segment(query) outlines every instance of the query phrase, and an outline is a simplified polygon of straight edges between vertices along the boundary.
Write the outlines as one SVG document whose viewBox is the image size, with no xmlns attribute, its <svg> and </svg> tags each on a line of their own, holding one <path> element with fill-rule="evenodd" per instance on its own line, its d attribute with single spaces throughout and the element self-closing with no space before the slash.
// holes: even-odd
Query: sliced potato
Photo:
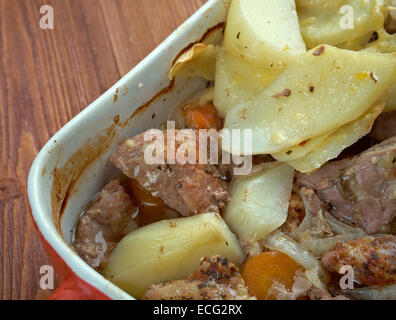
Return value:
<svg viewBox="0 0 396 320">
<path fill-rule="evenodd" d="M 215 77 L 216 59 L 218 51 L 218 47 L 212 45 L 208 45 L 201 43 L 199 43 L 194 45 L 188 50 L 179 57 L 175 62 L 169 73 L 169 78 L 172 79 L 176 76 L 183 77 L 189 77 L 200 76 L 205 78 L 208 80 L 213 81 Z"/>
<path fill-rule="evenodd" d="M 274 154 L 270 155 L 275 159 L 283 162 L 298 159 L 304 156 L 322 144 L 335 130 L 328 132 L 321 135 L 305 141 L 296 146 L 291 147 L 279 153 Z"/>
<path fill-rule="evenodd" d="M 230 53 L 245 60 L 251 64 L 265 68 L 282 68 L 307 50 L 305 44 L 301 36 L 294 0 L 233 0 L 230 7 L 225 34 L 225 44 Z"/>
<path fill-rule="evenodd" d="M 177 279 L 183 279 L 199 267 L 201 257 L 209 257 L 215 255 L 226 257 L 238 266 L 244 258 L 242 250 L 237 239 L 224 222 L 220 215 L 211 213 L 197 215 L 192 217 L 161 221 L 138 229 L 123 238 L 111 254 L 103 272 L 105 277 L 136 298 L 141 298 L 149 285 Z"/>
<path fill-rule="evenodd" d="M 286 221 L 294 174 L 294 169 L 284 163 L 274 168 L 268 169 L 250 176 L 237 178 L 232 184 L 231 189 L 231 200 L 227 206 L 224 218 L 231 230 L 235 232 L 239 238 L 250 243 L 257 241 L 261 239 L 279 227 Z"/>
<path fill-rule="evenodd" d="M 389 90 L 385 97 L 385 107 L 384 112 L 388 112 L 391 111 L 396 110 L 396 85 Z"/>
<path fill-rule="evenodd" d="M 385 0 L 385 4 L 387 13 L 387 17 L 385 27 L 387 31 L 391 33 L 395 33 L 396 31 L 396 1 L 394 0 Z"/>
<path fill-rule="evenodd" d="M 384 22 L 384 17 L 381 11 L 383 4 L 381 0 L 349 0 L 344 4 L 352 9 L 350 19 L 344 18 L 348 16 L 348 12 L 342 12 L 339 7 L 332 9 L 304 8 L 299 8 L 298 12 L 302 35 L 308 48 L 312 48 L 320 44 L 326 43 L 333 45 L 337 45 L 346 41 L 357 38 L 373 31 L 383 28 Z M 352 28 L 345 27 L 343 23 L 345 19 L 345 23 L 352 21 L 353 23 Z"/>
<path fill-rule="evenodd" d="M 368 52 L 387 53 L 391 53 L 396 52 L 396 33 L 394 34 L 388 34 L 385 30 L 381 29 L 383 30 L 378 31 L 378 40 L 367 45 L 365 49 L 362 50 Z"/>
<path fill-rule="evenodd" d="M 331 135 L 317 148 L 302 158 L 288 162 L 288 164 L 300 172 L 307 173 L 314 171 L 330 160 L 336 158 L 343 150 L 351 145 L 370 132 L 373 124 L 375 120 L 383 110 L 385 103 L 381 103 L 373 106 L 366 114 L 354 121 L 340 128 Z"/>
<path fill-rule="evenodd" d="M 349 40 L 345 42 L 338 44 L 337 45 L 338 48 L 349 50 L 359 51 L 365 49 L 373 39 L 374 37 L 374 32 L 370 32 L 366 34 L 364 34 L 364 35 L 354 39 Z"/>
<path fill-rule="evenodd" d="M 225 120 L 225 129 L 241 129 L 241 144 L 238 149 L 247 150 L 251 147 L 251 154 L 271 154 L 280 152 L 307 140 L 338 128 L 343 125 L 354 120 L 363 114 L 390 89 L 396 80 L 396 55 L 359 52 L 344 50 L 324 45 L 308 52 L 297 60 L 272 82 L 264 92 L 252 101 L 240 104 L 229 111 Z M 251 129 L 252 140 L 249 146 L 244 146 L 244 129 Z M 239 150 L 232 150 L 232 143 L 223 147 L 226 151 L 235 153 Z"/>
<path fill-rule="evenodd" d="M 346 2 L 348 0 L 296 0 L 296 7 L 313 8 L 338 8 Z"/>
<path fill-rule="evenodd" d="M 299 244 L 304 248 L 311 252 L 315 256 L 319 258 L 327 252 L 332 250 L 338 243 L 342 242 L 346 242 L 350 241 L 355 240 L 361 237 L 359 234 L 348 234 L 344 235 L 338 235 L 330 237 L 324 238 L 304 237 L 299 240 Z"/>
<path fill-rule="evenodd" d="M 217 57 L 215 84 L 215 91 L 214 104 L 221 116 L 225 116 L 230 109 L 238 104 L 255 98 L 266 88 L 281 71 L 282 69 L 259 68 L 255 67 L 244 61 L 228 53 L 224 47 L 220 51 Z"/>
<path fill-rule="evenodd" d="M 363 51 L 369 52 L 386 53 L 391 53 L 396 52 L 396 34 L 389 34 L 383 29 L 377 32 L 379 37 L 378 40 L 367 46 Z M 396 84 L 390 88 L 386 95 L 384 99 L 386 103 L 384 111 L 385 112 L 396 110 Z"/>
</svg>

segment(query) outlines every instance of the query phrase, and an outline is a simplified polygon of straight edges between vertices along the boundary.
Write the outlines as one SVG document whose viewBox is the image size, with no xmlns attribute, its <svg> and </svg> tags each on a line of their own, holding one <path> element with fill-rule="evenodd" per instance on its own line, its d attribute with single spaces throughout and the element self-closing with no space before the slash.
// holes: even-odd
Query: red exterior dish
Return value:
<svg viewBox="0 0 396 320">
<path fill-rule="evenodd" d="M 39 230 L 33 218 L 34 225 L 36 229 L 53 266 L 54 266 L 57 272 L 63 280 L 61 284 L 52 294 L 49 300 L 111 300 L 109 297 L 77 276 L 45 239 Z M 33 217 L 30 210 L 31 217 Z"/>
</svg>

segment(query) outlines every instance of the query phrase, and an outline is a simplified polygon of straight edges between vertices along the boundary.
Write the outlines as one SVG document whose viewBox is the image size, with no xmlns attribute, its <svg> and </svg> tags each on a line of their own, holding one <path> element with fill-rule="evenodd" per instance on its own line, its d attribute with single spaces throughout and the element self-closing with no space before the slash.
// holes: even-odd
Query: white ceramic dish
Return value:
<svg viewBox="0 0 396 320">
<path fill-rule="evenodd" d="M 168 72 L 175 58 L 184 48 L 200 39 L 213 27 L 221 28 L 226 19 L 227 7 L 227 0 L 210 0 L 161 44 L 146 58 L 111 88 L 55 134 L 39 153 L 32 166 L 28 180 L 28 196 L 33 218 L 54 265 L 65 281 L 54 295 L 53 299 L 107 299 L 134 299 L 132 297 L 107 280 L 87 265 L 71 248 L 72 231 L 80 213 L 91 199 L 115 173 L 115 168 L 107 161 L 108 157 L 123 140 L 158 125 L 167 119 L 170 108 L 180 103 L 195 91 L 205 86 L 207 82 L 202 79 L 178 79 L 173 85 L 168 78 Z"/>
</svg>

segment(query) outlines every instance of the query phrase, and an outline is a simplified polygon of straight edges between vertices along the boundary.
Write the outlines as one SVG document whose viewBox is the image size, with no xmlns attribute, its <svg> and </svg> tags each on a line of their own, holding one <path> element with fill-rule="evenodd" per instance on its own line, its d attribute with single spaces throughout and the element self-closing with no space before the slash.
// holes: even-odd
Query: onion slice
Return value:
<svg viewBox="0 0 396 320">
<path fill-rule="evenodd" d="M 306 275 L 314 284 L 317 288 L 327 289 L 327 284 L 330 278 L 329 274 L 322 266 L 320 262 L 314 255 L 304 248 L 291 238 L 280 231 L 276 230 L 262 240 L 261 242 L 263 246 L 271 250 L 276 250 L 284 253 L 301 265 L 306 271 Z"/>
<path fill-rule="evenodd" d="M 367 235 L 362 229 L 348 225 L 340 221 L 330 214 L 330 213 L 326 212 L 325 215 L 327 221 L 335 233 L 339 235 L 357 234 L 359 237 L 363 237 Z"/>
<path fill-rule="evenodd" d="M 331 250 L 340 242 L 346 242 L 350 241 L 355 240 L 361 237 L 359 234 L 355 233 L 356 234 L 351 234 L 337 235 L 332 237 L 324 238 L 319 239 L 310 237 L 302 237 L 299 241 L 302 247 L 308 250 L 317 257 L 320 257 L 327 252 Z"/>
<path fill-rule="evenodd" d="M 329 251 L 335 247 L 337 243 L 351 241 L 366 236 L 366 234 L 362 229 L 350 226 L 338 220 L 325 210 L 320 204 L 319 200 L 316 195 L 313 195 L 311 200 L 309 193 L 305 192 L 300 192 L 302 198 L 304 202 L 306 215 L 304 219 L 297 229 L 290 233 L 290 236 L 294 239 L 304 248 L 308 250 L 317 257 L 321 257 L 325 253 Z"/>
<path fill-rule="evenodd" d="M 351 298 L 361 300 L 396 300 L 396 283 L 391 285 L 376 287 L 368 287 L 350 290 L 340 290 L 339 293 Z"/>
</svg>

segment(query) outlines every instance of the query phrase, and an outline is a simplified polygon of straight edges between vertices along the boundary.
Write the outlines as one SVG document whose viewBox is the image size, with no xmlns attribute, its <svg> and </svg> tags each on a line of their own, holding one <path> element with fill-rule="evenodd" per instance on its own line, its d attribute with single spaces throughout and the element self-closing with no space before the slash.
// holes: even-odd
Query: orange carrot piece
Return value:
<svg viewBox="0 0 396 320">
<path fill-rule="evenodd" d="M 247 261 L 242 271 L 242 276 L 247 286 L 250 293 L 261 300 L 275 300 L 275 296 L 269 295 L 269 290 L 276 281 L 286 286 L 286 288 L 290 290 L 294 282 L 294 276 L 297 270 L 302 267 L 284 253 L 276 251 L 269 251 L 271 252 L 266 252 L 254 257 Z"/>
<path fill-rule="evenodd" d="M 165 213 L 164 211 L 167 207 L 161 198 L 155 197 L 149 192 L 144 189 L 136 180 L 132 179 L 128 179 L 127 186 L 128 190 L 132 193 L 134 198 L 136 201 L 139 208 L 139 212 L 135 220 L 137 224 L 141 227 L 161 220 L 165 219 Z"/>
<path fill-rule="evenodd" d="M 192 129 L 215 129 L 220 130 L 222 127 L 222 121 L 218 115 L 216 109 L 212 103 L 207 103 L 203 105 L 192 105 L 187 107 L 186 112 L 186 117 L 187 125 Z"/>
</svg>

